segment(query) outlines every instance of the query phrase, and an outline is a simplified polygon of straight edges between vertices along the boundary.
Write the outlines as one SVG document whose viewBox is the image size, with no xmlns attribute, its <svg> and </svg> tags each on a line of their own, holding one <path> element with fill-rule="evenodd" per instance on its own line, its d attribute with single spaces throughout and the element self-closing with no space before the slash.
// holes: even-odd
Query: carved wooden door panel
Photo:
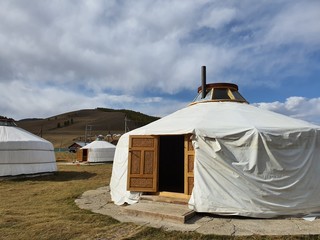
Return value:
<svg viewBox="0 0 320 240">
<path fill-rule="evenodd" d="M 194 154 L 195 156 L 194 150 L 191 139 L 191 134 L 187 134 L 189 135 L 185 135 L 184 144 L 184 178 L 185 176 L 184 185 L 184 194 L 191 195 L 193 189 L 194 183 Z"/>
<path fill-rule="evenodd" d="M 127 191 L 148 192 L 158 192 L 158 136 L 136 136 L 132 135 L 134 136 L 130 136 L 129 145 L 128 173 L 127 186 Z"/>
<path fill-rule="evenodd" d="M 83 161 L 83 150 L 82 149 L 78 149 L 77 152 L 77 160 L 79 161 Z"/>
</svg>

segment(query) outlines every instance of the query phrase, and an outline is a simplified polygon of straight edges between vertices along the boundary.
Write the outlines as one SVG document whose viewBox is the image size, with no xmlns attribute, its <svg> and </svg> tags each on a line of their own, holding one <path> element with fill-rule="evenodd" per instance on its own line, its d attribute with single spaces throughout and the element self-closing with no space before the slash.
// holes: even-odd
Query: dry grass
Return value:
<svg viewBox="0 0 320 240">
<path fill-rule="evenodd" d="M 56 161 L 59 162 L 73 162 L 77 160 L 77 156 L 76 153 L 69 152 L 65 152 L 66 151 L 62 152 L 55 152 Z"/>
<path fill-rule="evenodd" d="M 107 216 L 96 214 L 80 209 L 75 205 L 74 200 L 86 190 L 93 189 L 103 186 L 109 183 L 111 172 L 111 164 L 87 166 L 59 166 L 59 172 L 53 175 L 34 178 L 25 178 L 16 180 L 0 181 L 0 239 L 119 239 L 134 233 L 142 228 L 132 224 L 123 224 Z"/>
<path fill-rule="evenodd" d="M 59 172 L 52 175 L 33 178 L 24 178 L 13 180 L 8 180 L 0 181 L 0 239 L 57 239 L 61 240 L 66 239 L 118 239 L 319 239 L 319 236 L 285 237 L 261 237 L 257 236 L 251 237 L 230 237 L 201 235 L 196 233 L 168 232 L 158 229 L 140 226 L 130 223 L 121 223 L 107 216 L 92 213 L 92 212 L 80 209 L 75 205 L 74 200 L 86 190 L 93 189 L 109 184 L 112 164 L 105 164 L 103 165 L 86 166 L 70 165 L 59 166 Z"/>
</svg>

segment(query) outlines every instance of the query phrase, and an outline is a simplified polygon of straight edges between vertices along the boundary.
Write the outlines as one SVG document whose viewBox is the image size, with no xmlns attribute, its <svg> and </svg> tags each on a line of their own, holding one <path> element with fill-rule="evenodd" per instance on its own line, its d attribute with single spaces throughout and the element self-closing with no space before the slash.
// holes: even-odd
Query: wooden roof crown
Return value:
<svg viewBox="0 0 320 240">
<path fill-rule="evenodd" d="M 206 81 L 206 67 L 202 65 L 202 84 L 203 85 L 198 88 L 198 94 L 191 104 L 199 103 L 204 102 L 233 102 L 248 103 L 246 99 L 238 92 L 239 89 L 237 85 L 232 83 L 211 83 L 207 84 Z"/>
<path fill-rule="evenodd" d="M 198 87 L 198 94 L 194 100 L 193 100 L 192 104 L 202 102 L 206 102 L 210 101 L 215 102 L 235 102 L 248 103 L 246 99 L 238 92 L 238 87 L 236 84 L 228 83 L 211 83 L 205 85 L 205 93 L 203 97 L 202 91 L 202 87 Z"/>
</svg>

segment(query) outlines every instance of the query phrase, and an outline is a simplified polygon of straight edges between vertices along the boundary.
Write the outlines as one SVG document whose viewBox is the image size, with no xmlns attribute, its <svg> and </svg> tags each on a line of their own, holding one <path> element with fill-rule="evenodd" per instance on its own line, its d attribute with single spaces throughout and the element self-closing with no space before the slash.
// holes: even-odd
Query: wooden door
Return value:
<svg viewBox="0 0 320 240">
<path fill-rule="evenodd" d="M 79 148 L 77 151 L 77 160 L 79 161 L 83 161 L 83 150 Z"/>
<path fill-rule="evenodd" d="M 127 187 L 127 191 L 148 192 L 157 192 L 158 190 L 158 136 L 136 136 L 132 135 L 134 136 L 130 136 L 129 143 L 129 153 Z"/>
<path fill-rule="evenodd" d="M 184 142 L 184 178 L 185 176 L 184 185 L 184 194 L 191 195 L 193 189 L 194 183 L 194 154 L 195 156 L 194 150 L 191 139 L 192 134 L 187 134 L 189 135 L 185 135 Z"/>
<path fill-rule="evenodd" d="M 88 151 L 87 149 L 80 149 L 80 147 L 77 151 L 77 160 L 80 161 L 87 161 L 87 157 Z"/>
</svg>

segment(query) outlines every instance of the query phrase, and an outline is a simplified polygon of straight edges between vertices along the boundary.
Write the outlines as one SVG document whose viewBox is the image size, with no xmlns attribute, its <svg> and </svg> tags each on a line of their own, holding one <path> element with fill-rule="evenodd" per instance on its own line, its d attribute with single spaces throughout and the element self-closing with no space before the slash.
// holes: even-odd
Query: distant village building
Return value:
<svg viewBox="0 0 320 240">
<path fill-rule="evenodd" d="M 79 149 L 85 146 L 87 144 L 84 142 L 75 142 L 68 147 L 69 152 L 71 152 L 76 153 L 78 149 Z"/>
</svg>

